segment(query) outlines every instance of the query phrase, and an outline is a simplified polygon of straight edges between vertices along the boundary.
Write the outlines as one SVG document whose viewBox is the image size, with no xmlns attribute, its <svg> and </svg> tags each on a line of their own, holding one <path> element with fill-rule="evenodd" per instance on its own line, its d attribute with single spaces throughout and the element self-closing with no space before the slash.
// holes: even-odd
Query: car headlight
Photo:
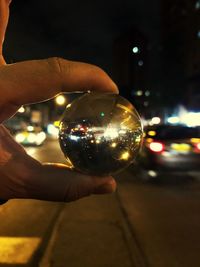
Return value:
<svg viewBox="0 0 200 267">
<path fill-rule="evenodd" d="M 27 141 L 30 143 L 35 143 L 37 136 L 36 138 L 36 134 L 32 133 L 30 133 L 27 138 Z"/>
<path fill-rule="evenodd" d="M 41 132 L 37 134 L 36 139 L 36 143 L 39 145 L 43 143 L 46 138 L 46 134 L 43 132 Z"/>
<path fill-rule="evenodd" d="M 19 133 L 15 136 L 15 140 L 19 143 L 22 143 L 25 139 L 25 135 L 21 133 Z"/>
</svg>

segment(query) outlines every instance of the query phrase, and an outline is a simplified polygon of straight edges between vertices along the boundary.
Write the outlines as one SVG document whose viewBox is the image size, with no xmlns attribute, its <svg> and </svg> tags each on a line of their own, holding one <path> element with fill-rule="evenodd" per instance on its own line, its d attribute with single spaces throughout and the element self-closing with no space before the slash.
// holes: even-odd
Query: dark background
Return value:
<svg viewBox="0 0 200 267">
<path fill-rule="evenodd" d="M 200 27 L 199 21 L 200 13 L 198 1 L 158 0 L 150 1 L 144 0 L 104 1 L 68 1 L 64 0 L 56 1 L 50 0 L 36 1 L 13 0 L 11 7 L 11 15 L 4 49 L 5 57 L 9 63 L 25 60 L 36 59 L 58 56 L 73 60 L 82 61 L 98 65 L 108 72 L 118 85 L 120 89 L 120 93 L 133 102 L 144 115 L 162 115 L 167 112 L 173 112 L 180 104 L 189 110 L 199 110 L 199 80 L 200 38 L 198 34 Z M 139 47 L 139 53 L 135 54 L 131 51 L 133 47 Z"/>
</svg>

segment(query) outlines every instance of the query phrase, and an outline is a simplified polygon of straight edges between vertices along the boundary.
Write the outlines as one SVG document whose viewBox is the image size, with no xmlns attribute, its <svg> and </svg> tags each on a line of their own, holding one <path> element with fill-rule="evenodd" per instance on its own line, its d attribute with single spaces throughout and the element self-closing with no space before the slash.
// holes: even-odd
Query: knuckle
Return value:
<svg viewBox="0 0 200 267">
<path fill-rule="evenodd" d="M 47 61 L 51 69 L 53 69 L 54 72 L 58 74 L 60 81 L 62 82 L 65 78 L 67 76 L 71 73 L 72 66 L 72 62 L 68 60 L 64 59 L 60 57 L 53 57 L 48 59 L 47 60 Z"/>
</svg>

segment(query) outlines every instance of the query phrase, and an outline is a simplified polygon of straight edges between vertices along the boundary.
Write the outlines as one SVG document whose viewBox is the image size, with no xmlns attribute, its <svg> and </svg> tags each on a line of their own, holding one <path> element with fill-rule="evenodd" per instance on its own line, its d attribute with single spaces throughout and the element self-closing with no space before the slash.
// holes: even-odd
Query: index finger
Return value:
<svg viewBox="0 0 200 267">
<path fill-rule="evenodd" d="M 47 100 L 62 92 L 93 91 L 116 93 L 119 93 L 116 84 L 111 79 L 103 70 L 96 66 L 84 63 L 65 60 L 60 58 L 49 58 L 51 59 L 27 61 L 3 66 L 0 67 L 0 112 L 1 110 L 0 119 L 0 123 L 5 117 L 5 108 L 11 103 L 13 108 L 26 104 Z"/>
<path fill-rule="evenodd" d="M 118 91 L 117 87 L 111 79 L 103 70 L 96 66 L 84 63 L 70 61 L 59 58 L 51 58 L 44 60 L 39 60 L 27 61 L 8 65 L 0 67 L 0 89 L 1 87 L 0 95 L 4 96 L 7 100 L 11 100 L 15 103 L 20 105 L 35 102 L 46 100 L 61 92 L 88 91 L 96 91 L 117 93 Z"/>
</svg>

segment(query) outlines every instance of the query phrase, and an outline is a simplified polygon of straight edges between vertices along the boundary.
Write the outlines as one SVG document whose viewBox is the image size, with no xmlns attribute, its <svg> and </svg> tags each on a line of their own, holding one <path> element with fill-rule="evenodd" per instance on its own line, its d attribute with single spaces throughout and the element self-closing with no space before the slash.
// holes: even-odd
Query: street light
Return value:
<svg viewBox="0 0 200 267">
<path fill-rule="evenodd" d="M 56 104 L 60 106 L 64 105 L 66 103 L 66 99 L 65 96 L 61 95 L 58 95 L 55 99 Z"/>
</svg>

